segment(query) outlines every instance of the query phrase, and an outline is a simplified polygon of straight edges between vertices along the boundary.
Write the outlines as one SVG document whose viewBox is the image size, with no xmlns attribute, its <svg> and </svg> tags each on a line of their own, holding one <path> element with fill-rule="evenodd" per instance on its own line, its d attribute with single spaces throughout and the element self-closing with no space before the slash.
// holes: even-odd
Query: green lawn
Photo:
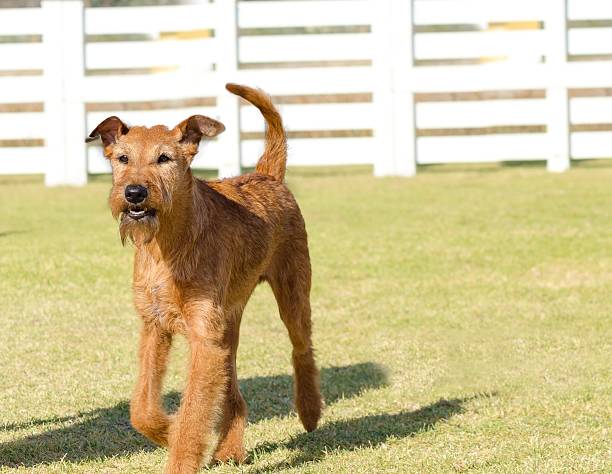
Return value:
<svg viewBox="0 0 612 474">
<path fill-rule="evenodd" d="M 289 170 L 288 181 L 302 206 L 309 232 L 314 275 L 312 300 L 315 335 L 327 406 L 320 429 L 306 435 L 291 408 L 290 346 L 268 287 L 258 287 L 245 313 L 239 357 L 239 377 L 251 413 L 246 438 L 251 462 L 241 467 L 220 464 L 212 472 L 442 473 L 447 472 L 612 472 L 612 376 L 612 167 L 582 165 L 563 175 L 547 174 L 541 167 L 445 167 L 424 169 L 415 179 L 374 179 L 367 170 Z M 139 320 L 131 304 L 131 248 L 121 248 L 117 227 L 105 205 L 110 182 L 102 178 L 81 189 L 45 189 L 37 179 L 0 178 L 0 472 L 160 473 L 167 452 L 151 445 L 129 427 L 128 402 L 135 376 Z M 167 404 L 175 408 L 185 376 L 186 344 L 178 340 L 167 382 Z"/>
</svg>

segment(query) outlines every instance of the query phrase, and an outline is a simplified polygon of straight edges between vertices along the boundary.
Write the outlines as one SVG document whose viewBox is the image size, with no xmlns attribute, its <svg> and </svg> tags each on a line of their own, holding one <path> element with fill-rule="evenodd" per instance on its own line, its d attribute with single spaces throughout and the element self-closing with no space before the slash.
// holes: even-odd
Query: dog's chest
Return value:
<svg viewBox="0 0 612 474">
<path fill-rule="evenodd" d="M 135 280 L 134 285 L 135 299 L 136 305 L 144 319 L 158 325 L 164 329 L 174 333 L 181 333 L 185 331 L 185 322 L 182 314 L 180 292 L 169 275 L 163 272 L 151 272 L 145 277 L 139 280 Z"/>
</svg>

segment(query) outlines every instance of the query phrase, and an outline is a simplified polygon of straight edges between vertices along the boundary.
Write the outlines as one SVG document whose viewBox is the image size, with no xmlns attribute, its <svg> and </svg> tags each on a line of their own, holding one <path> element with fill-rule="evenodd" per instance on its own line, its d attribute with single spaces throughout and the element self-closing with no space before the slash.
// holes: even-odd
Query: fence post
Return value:
<svg viewBox="0 0 612 474">
<path fill-rule="evenodd" d="M 570 123 L 568 90 L 565 82 L 568 48 L 567 23 L 567 0 L 551 0 L 548 2 L 547 15 L 545 23 L 547 43 L 546 55 L 548 78 L 547 98 L 548 108 L 548 119 L 547 130 L 549 146 L 549 155 L 547 159 L 547 170 L 553 172 L 562 172 L 570 169 Z"/>
<path fill-rule="evenodd" d="M 217 76 L 220 80 L 219 88 L 220 92 L 217 98 L 217 105 L 221 121 L 225 124 L 227 130 L 219 136 L 219 150 L 221 154 L 219 172 L 219 177 L 226 177 L 235 176 L 241 174 L 240 103 L 237 97 L 225 90 L 223 86 L 225 82 L 233 82 L 237 81 L 238 63 L 238 43 L 239 39 L 238 24 L 237 0 L 216 1 L 218 17 L 217 27 L 215 33 L 218 56 L 216 66 Z"/>
<path fill-rule="evenodd" d="M 85 110 L 82 96 L 84 73 L 84 9 L 82 0 L 42 0 L 41 6 L 45 20 L 43 36 L 44 60 L 44 80 L 46 92 L 44 105 L 45 121 L 45 142 L 47 167 L 45 177 L 45 184 L 49 186 L 62 185 L 84 185 L 87 181 L 87 159 L 84 141 L 85 133 Z"/>
<path fill-rule="evenodd" d="M 374 176 L 414 176 L 416 172 L 416 139 L 414 115 L 414 96 L 410 86 L 411 74 L 413 67 L 413 29 L 412 0 L 371 0 L 372 12 L 374 16 L 372 27 L 372 36 L 374 43 L 373 67 L 375 80 L 373 98 L 376 117 L 374 131 L 376 156 L 374 158 Z"/>
</svg>

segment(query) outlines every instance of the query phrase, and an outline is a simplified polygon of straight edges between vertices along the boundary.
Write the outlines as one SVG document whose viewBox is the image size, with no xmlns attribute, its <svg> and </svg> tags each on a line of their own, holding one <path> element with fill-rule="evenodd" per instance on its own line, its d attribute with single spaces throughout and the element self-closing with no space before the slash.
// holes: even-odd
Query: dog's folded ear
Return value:
<svg viewBox="0 0 612 474">
<path fill-rule="evenodd" d="M 89 135 L 85 142 L 90 142 L 100 137 L 104 146 L 106 147 L 116 142 L 119 137 L 128 133 L 129 129 L 117 116 L 111 116 L 102 121 Z"/>
<path fill-rule="evenodd" d="M 180 143 L 192 143 L 197 145 L 203 137 L 211 138 L 217 136 L 225 130 L 225 126 L 220 122 L 209 117 L 201 115 L 193 115 L 180 123 L 176 127 L 181 133 Z"/>
</svg>

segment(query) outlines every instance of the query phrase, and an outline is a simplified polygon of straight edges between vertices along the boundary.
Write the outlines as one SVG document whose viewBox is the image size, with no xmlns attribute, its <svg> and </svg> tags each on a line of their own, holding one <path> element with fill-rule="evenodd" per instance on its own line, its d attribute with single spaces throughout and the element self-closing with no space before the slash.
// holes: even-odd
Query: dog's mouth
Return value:
<svg viewBox="0 0 612 474">
<path fill-rule="evenodd" d="M 137 221 L 147 217 L 155 217 L 156 213 L 156 209 L 152 208 L 145 208 L 138 206 L 131 206 L 133 207 L 126 208 L 123 212 L 124 217 Z"/>
</svg>

